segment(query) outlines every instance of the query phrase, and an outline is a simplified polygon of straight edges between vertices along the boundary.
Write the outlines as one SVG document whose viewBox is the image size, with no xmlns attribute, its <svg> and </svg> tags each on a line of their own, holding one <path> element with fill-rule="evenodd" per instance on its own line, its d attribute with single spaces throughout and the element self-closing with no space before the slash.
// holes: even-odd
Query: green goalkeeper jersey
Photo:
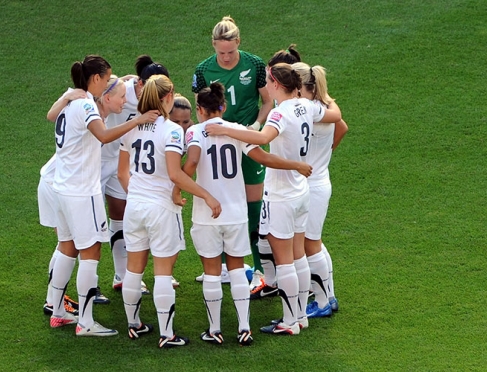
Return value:
<svg viewBox="0 0 487 372">
<path fill-rule="evenodd" d="M 261 58 L 252 54 L 239 50 L 240 58 L 239 62 L 233 69 L 229 70 L 220 67 L 217 62 L 216 54 L 202 61 L 197 67 L 193 77 L 192 90 L 195 94 L 215 81 L 223 84 L 225 88 L 225 95 L 227 106 L 226 110 L 223 115 L 223 119 L 234 122 L 246 125 L 253 124 L 257 118 L 259 110 L 259 99 L 260 97 L 258 89 L 265 87 L 266 83 L 266 77 L 265 64 Z"/>
</svg>

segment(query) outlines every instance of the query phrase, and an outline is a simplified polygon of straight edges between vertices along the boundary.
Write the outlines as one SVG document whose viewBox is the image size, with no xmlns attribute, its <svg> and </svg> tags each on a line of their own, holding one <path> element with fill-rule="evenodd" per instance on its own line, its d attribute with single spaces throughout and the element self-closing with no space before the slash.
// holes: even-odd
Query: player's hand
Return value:
<svg viewBox="0 0 487 372">
<path fill-rule="evenodd" d="M 160 115 L 160 112 L 157 110 L 150 110 L 138 117 L 138 122 L 141 123 L 151 123 L 155 122 Z"/>
<path fill-rule="evenodd" d="M 216 124 L 209 124 L 205 125 L 205 132 L 209 134 L 211 136 L 221 135 L 225 135 L 225 129 L 222 125 Z"/>
<path fill-rule="evenodd" d="M 86 92 L 82 89 L 77 88 L 75 89 L 74 89 L 64 95 L 64 98 L 68 100 L 68 101 L 72 101 L 83 98 L 87 98 L 87 96 Z"/>
<path fill-rule="evenodd" d="M 300 162 L 300 165 L 297 170 L 298 172 L 306 177 L 309 177 L 312 173 L 312 166 L 304 162 Z"/>
<path fill-rule="evenodd" d="M 187 199 L 182 197 L 181 192 L 179 188 L 173 188 L 172 196 L 173 202 L 174 204 L 182 207 L 186 204 L 187 200 Z"/>
<path fill-rule="evenodd" d="M 208 206 L 212 211 L 212 217 L 214 218 L 218 218 L 222 211 L 220 203 L 215 198 L 210 195 L 205 200 L 205 201 Z"/>
</svg>

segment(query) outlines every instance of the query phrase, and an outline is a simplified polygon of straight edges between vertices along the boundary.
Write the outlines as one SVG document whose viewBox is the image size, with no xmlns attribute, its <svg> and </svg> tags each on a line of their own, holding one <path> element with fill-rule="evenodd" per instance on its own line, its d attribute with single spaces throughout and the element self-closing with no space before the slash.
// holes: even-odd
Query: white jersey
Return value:
<svg viewBox="0 0 487 372">
<path fill-rule="evenodd" d="M 172 191 L 175 184 L 170 180 L 167 169 L 165 153 L 169 151 L 174 151 L 182 156 L 183 152 L 183 131 L 182 127 L 175 123 L 161 116 L 153 123 L 140 124 L 121 138 L 120 150 L 129 152 L 130 158 L 130 167 L 131 175 L 129 183 L 127 200 L 131 199 L 145 202 L 158 203 L 165 208 L 178 213 L 182 208 L 173 203 L 172 198 Z"/>
<path fill-rule="evenodd" d="M 301 161 L 306 161 L 306 156 L 309 149 L 313 127 L 313 123 L 321 120 L 324 115 L 325 109 L 306 99 L 293 98 L 282 102 L 279 106 L 271 110 L 267 118 L 265 126 L 271 126 L 277 129 L 280 134 L 270 142 L 270 153 L 277 155 L 288 160 Z M 276 202 L 285 201 L 302 196 L 308 191 L 308 184 L 305 176 L 294 170 L 282 170 L 267 168 L 264 183 L 264 200 Z"/>
<path fill-rule="evenodd" d="M 48 161 L 41 169 L 40 171 L 40 175 L 43 181 L 52 184 L 54 180 L 56 165 L 56 154 L 53 154 L 53 155 Z"/>
<path fill-rule="evenodd" d="M 56 120 L 55 132 L 56 142 L 56 168 L 53 186 L 55 191 L 63 195 L 80 196 L 91 196 L 101 193 L 100 177 L 101 151 L 101 144 L 98 140 L 88 129 L 88 125 L 95 120 L 101 120 L 100 114 L 91 94 L 87 92 L 87 98 L 74 100 L 65 107 Z"/>
<path fill-rule="evenodd" d="M 106 128 L 111 128 L 126 122 L 140 115 L 137 110 L 138 101 L 135 90 L 135 79 L 131 79 L 123 83 L 126 85 L 126 101 L 120 114 L 111 114 L 106 118 L 105 122 Z M 118 139 L 110 143 L 103 145 L 101 155 L 103 161 L 111 161 L 118 160 L 120 148 L 120 140 Z"/>
<path fill-rule="evenodd" d="M 333 123 L 314 123 L 310 145 L 306 160 L 313 168 L 312 175 L 308 179 L 308 183 L 310 187 L 328 184 L 330 183 L 329 172 L 328 167 L 331 159 L 334 136 L 335 124 Z M 314 104 L 324 107 L 322 103 L 316 100 Z"/>
<path fill-rule="evenodd" d="M 246 154 L 257 146 L 248 144 L 226 136 L 208 136 L 204 129 L 206 124 L 214 123 L 237 129 L 246 130 L 243 125 L 228 122 L 220 118 L 213 118 L 205 122 L 194 125 L 187 129 L 186 138 L 188 149 L 192 146 L 198 146 L 201 150 L 200 158 L 196 170 L 196 182 L 217 198 L 223 208 L 219 217 L 215 219 L 211 217 L 211 211 L 202 198 L 194 197 L 193 202 L 192 222 L 196 224 L 207 225 L 224 225 L 247 223 L 247 205 L 245 195 L 245 185 L 241 168 L 242 152 Z"/>
</svg>

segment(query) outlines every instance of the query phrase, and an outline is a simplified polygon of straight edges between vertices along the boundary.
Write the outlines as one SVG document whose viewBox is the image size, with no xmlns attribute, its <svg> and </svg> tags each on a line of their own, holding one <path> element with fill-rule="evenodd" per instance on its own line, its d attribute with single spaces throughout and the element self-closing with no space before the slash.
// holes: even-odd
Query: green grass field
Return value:
<svg viewBox="0 0 487 372">
<path fill-rule="evenodd" d="M 162 2 L 153 0 L 102 2 L 0 0 L 0 110 L 2 139 L 0 143 L 0 325 L 0 371 L 133 370 L 210 371 L 484 371 L 486 358 L 487 300 L 485 295 L 487 182 L 487 106 L 483 101 L 487 92 L 485 3 L 481 0 L 397 1 L 390 0 L 325 2 L 198 1 Z M 111 291 L 112 261 L 108 245 L 104 246 L 98 281 L 112 304 L 95 307 L 95 318 L 103 324 L 117 328 L 122 334 L 112 339 L 76 339 L 73 328 L 51 329 L 42 310 L 46 289 L 48 263 L 57 240 L 54 233 L 38 224 L 36 191 L 40 168 L 54 152 L 53 127 L 44 117 L 53 101 L 70 85 L 70 64 L 93 52 L 105 57 L 118 75 L 132 73 L 137 55 L 148 54 L 168 67 L 177 91 L 191 98 L 191 80 L 195 65 L 212 53 L 211 30 L 215 23 L 228 13 L 238 22 L 242 36 L 241 48 L 267 59 L 276 51 L 295 42 L 305 62 L 327 67 L 330 94 L 337 99 L 350 130 L 333 157 L 331 168 L 333 193 L 323 238 L 334 260 L 336 291 L 341 310 L 330 319 L 311 319 L 309 328 L 296 338 L 261 335 L 257 329 L 281 313 L 280 299 L 251 302 L 251 324 L 255 334 L 253 347 L 241 349 L 233 338 L 237 324 L 228 286 L 225 290 L 221 325 L 227 342 L 218 349 L 197 339 L 207 325 L 200 284 L 193 280 L 202 270 L 190 238 L 174 269 L 181 286 L 177 291 L 176 330 L 193 341 L 186 349 L 160 350 L 156 348 L 157 333 L 133 343 L 125 336 L 126 322 L 121 295 Z M 157 323 L 152 297 L 146 297 L 141 312 L 144 321 Z M 190 230 L 189 208 L 185 209 L 185 229 Z M 152 289 L 151 267 L 144 276 Z M 68 292 L 75 297 L 75 276 Z"/>
</svg>

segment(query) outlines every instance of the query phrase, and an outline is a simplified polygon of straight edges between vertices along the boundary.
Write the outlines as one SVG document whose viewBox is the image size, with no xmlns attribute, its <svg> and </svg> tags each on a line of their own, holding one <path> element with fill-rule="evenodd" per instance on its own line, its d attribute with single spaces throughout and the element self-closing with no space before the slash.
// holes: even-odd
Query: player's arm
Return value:
<svg viewBox="0 0 487 372">
<path fill-rule="evenodd" d="M 52 121 L 50 122 L 55 122 L 58 116 L 63 109 L 72 101 L 81 98 L 86 98 L 87 96 L 85 91 L 81 89 L 74 89 L 64 93 L 51 107 L 47 114 L 47 120 Z"/>
<path fill-rule="evenodd" d="M 166 165 L 170 179 L 177 186 L 181 189 L 205 200 L 206 203 L 211 210 L 213 218 L 217 218 L 221 212 L 221 205 L 208 191 L 197 184 L 180 168 L 181 156 L 179 153 L 172 151 L 166 151 Z"/>
<path fill-rule="evenodd" d="M 268 153 L 259 147 L 255 147 L 255 148 L 249 151 L 247 155 L 252 159 L 257 162 L 267 167 L 276 169 L 291 170 L 295 170 L 306 177 L 310 176 L 312 172 L 312 166 L 304 162 L 285 159 L 276 155 Z"/>
<path fill-rule="evenodd" d="M 259 92 L 262 102 L 256 121 L 261 124 L 266 122 L 267 117 L 269 113 L 273 107 L 273 101 L 270 97 L 267 90 L 264 85 L 264 87 L 263 88 L 259 88 Z M 259 130 L 260 128 L 259 129 L 255 128 L 253 129 Z"/>
<path fill-rule="evenodd" d="M 277 129 L 272 126 L 265 126 L 261 131 L 247 130 L 243 130 L 232 128 L 217 124 L 208 124 L 205 126 L 205 130 L 210 136 L 219 135 L 226 135 L 230 137 L 241 141 L 247 143 L 259 145 L 264 145 L 270 143 L 273 139 L 277 137 L 279 133 L 278 133 Z"/>
<path fill-rule="evenodd" d="M 196 171 L 197 166 L 199 162 L 201 153 L 201 149 L 199 146 L 193 145 L 194 146 L 189 146 L 187 151 L 185 164 L 183 166 L 183 171 L 190 177 L 192 177 Z"/>
<path fill-rule="evenodd" d="M 335 127 L 333 143 L 332 149 L 335 150 L 337 146 L 338 146 L 345 135 L 348 131 L 348 126 L 344 120 L 341 120 L 335 123 Z"/>
<path fill-rule="evenodd" d="M 199 146 L 192 145 L 194 146 L 189 146 L 186 155 L 186 160 L 183 166 L 183 170 L 189 177 L 193 177 L 193 176 L 196 171 L 197 166 L 199 162 L 201 150 Z M 172 194 L 173 202 L 177 205 L 184 206 L 186 203 L 186 199 L 182 198 L 181 193 L 181 189 L 175 185 L 173 189 L 173 196 Z"/>
<path fill-rule="evenodd" d="M 325 111 L 324 115 L 320 122 L 325 123 L 335 123 L 340 121 L 341 119 L 341 113 L 340 109 L 333 99 Z"/>
<path fill-rule="evenodd" d="M 106 128 L 104 122 L 100 119 L 94 120 L 88 124 L 88 128 L 93 135 L 102 143 L 105 144 L 114 141 L 140 124 L 148 123 L 152 123 L 158 118 L 159 114 L 159 110 L 150 110 L 142 115 L 134 118 L 122 124 L 115 126 L 111 128 Z"/>
<path fill-rule="evenodd" d="M 128 186 L 130 177 L 130 156 L 128 151 L 126 151 L 120 150 L 117 176 L 122 187 L 127 194 L 128 190 Z"/>
</svg>

